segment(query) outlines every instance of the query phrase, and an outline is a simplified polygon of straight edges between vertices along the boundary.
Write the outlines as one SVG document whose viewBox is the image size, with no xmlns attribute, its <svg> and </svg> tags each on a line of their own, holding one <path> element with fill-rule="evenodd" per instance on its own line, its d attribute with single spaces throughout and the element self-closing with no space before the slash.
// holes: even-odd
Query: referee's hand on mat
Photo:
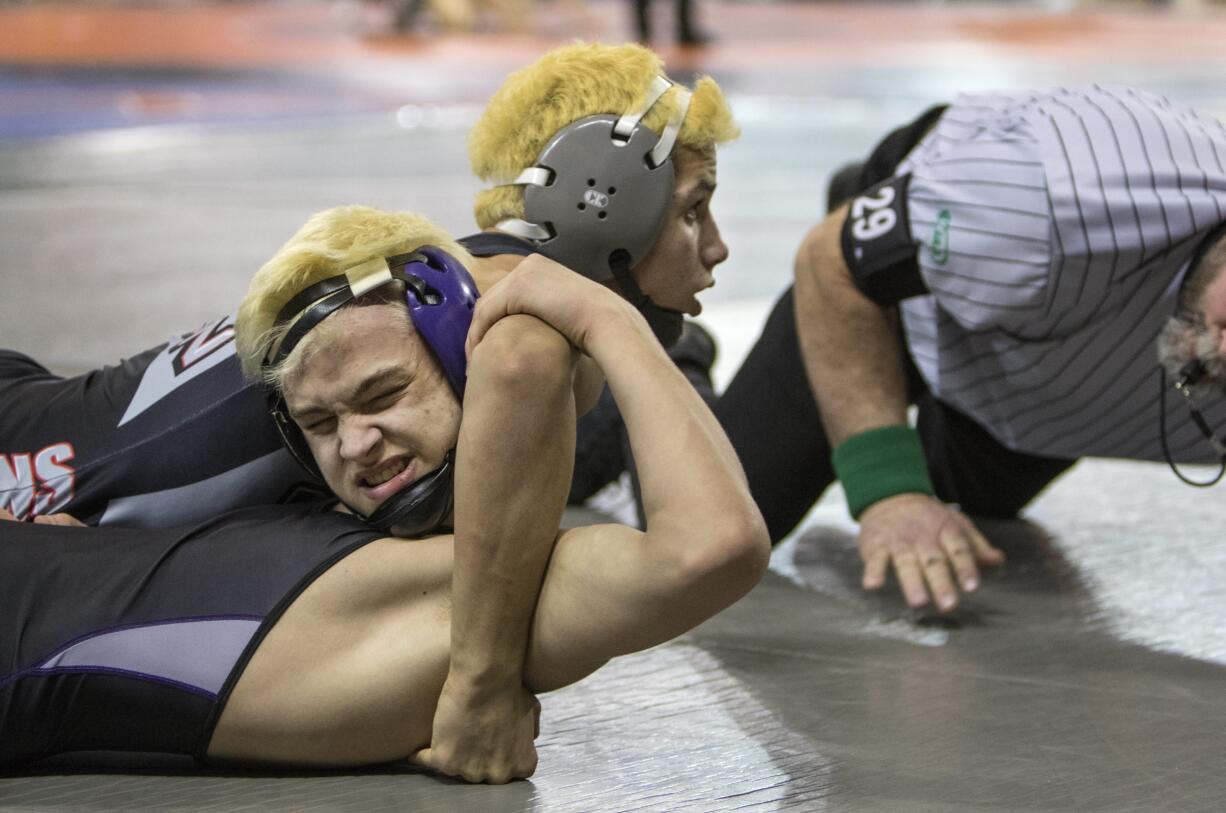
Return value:
<svg viewBox="0 0 1226 813">
<path fill-rule="evenodd" d="M 908 492 L 882 500 L 864 510 L 860 517 L 859 552 L 864 565 L 863 589 L 876 590 L 884 585 L 888 568 L 892 565 L 905 599 L 911 608 L 922 608 L 931 600 L 941 612 L 949 612 L 957 606 L 959 590 L 965 593 L 974 592 L 980 584 L 979 565 L 1003 565 L 1005 554 L 990 545 L 964 514 L 931 496 Z"/>
</svg>

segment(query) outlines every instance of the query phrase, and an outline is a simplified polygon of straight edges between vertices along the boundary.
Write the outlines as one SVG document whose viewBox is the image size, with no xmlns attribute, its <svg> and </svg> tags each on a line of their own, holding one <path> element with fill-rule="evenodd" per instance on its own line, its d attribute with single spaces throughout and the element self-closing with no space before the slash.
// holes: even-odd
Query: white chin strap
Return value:
<svg viewBox="0 0 1226 813">
<path fill-rule="evenodd" d="M 650 153 L 651 167 L 658 167 L 669 158 L 688 112 L 692 96 L 691 92 L 678 85 L 677 106 Z M 620 141 L 628 140 L 631 132 L 638 126 L 641 120 L 675 83 L 663 76 L 656 76 L 639 106 L 621 116 L 613 127 L 613 139 Z M 555 236 L 546 227 L 517 218 L 509 218 L 494 224 L 497 230 L 531 241 L 545 241 Z M 544 187 L 552 180 L 552 172 L 544 167 L 534 166 L 523 170 L 514 178 L 500 186 L 519 186 L 532 185 Z"/>
</svg>

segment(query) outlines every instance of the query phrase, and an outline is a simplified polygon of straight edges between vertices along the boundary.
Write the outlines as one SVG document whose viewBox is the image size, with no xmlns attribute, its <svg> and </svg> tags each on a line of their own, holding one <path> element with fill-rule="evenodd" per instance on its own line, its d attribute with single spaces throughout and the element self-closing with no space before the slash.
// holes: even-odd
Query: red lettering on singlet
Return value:
<svg viewBox="0 0 1226 813">
<path fill-rule="evenodd" d="M 48 445 L 36 453 L 0 453 L 0 506 L 19 520 L 26 520 L 36 516 L 53 513 L 67 505 L 75 491 L 75 470 L 67 464 L 75 458 L 75 450 L 71 443 L 62 442 Z"/>
<path fill-rule="evenodd" d="M 6 510 L 20 520 L 25 520 L 30 513 L 34 500 L 34 488 L 33 469 L 30 454 L 16 453 L 10 455 L 0 454 L 0 507 Z"/>
<path fill-rule="evenodd" d="M 196 333 L 183 338 L 178 345 L 170 347 L 172 369 L 177 377 L 234 340 L 234 327 L 227 318 L 215 324 L 207 325 Z"/>
</svg>

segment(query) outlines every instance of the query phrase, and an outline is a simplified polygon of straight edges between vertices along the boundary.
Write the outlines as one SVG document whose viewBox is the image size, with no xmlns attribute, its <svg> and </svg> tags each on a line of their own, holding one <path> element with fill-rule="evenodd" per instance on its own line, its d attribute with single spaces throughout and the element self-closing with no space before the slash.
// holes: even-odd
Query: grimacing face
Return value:
<svg viewBox="0 0 1226 813">
<path fill-rule="evenodd" d="M 414 328 L 403 305 L 394 303 L 345 307 L 314 328 L 306 339 L 312 346 L 283 384 L 288 411 L 303 433 L 328 486 L 348 506 L 366 515 L 417 479 L 438 467 L 457 442 L 462 408 L 432 353 Z"/>
<path fill-rule="evenodd" d="M 727 259 L 729 250 L 722 240 L 709 206 L 716 187 L 716 158 L 714 149 L 702 152 L 679 147 L 673 157 L 676 174 L 676 183 L 666 222 L 652 248 L 633 270 L 638 285 L 657 305 L 697 316 L 703 308 L 696 298 L 697 293 L 714 285 L 713 268 Z"/>
</svg>

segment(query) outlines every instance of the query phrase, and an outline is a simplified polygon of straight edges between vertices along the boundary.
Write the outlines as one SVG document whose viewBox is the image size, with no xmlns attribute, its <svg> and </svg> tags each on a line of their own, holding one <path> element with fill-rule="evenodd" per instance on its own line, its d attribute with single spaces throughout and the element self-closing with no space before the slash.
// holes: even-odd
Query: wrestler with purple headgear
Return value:
<svg viewBox="0 0 1226 813">
<path fill-rule="evenodd" d="M 276 343 L 270 346 L 261 365 L 270 375 L 270 410 L 288 450 L 309 473 L 324 478 L 299 427 L 290 417 L 274 371 L 283 364 L 306 334 L 331 314 L 375 289 L 398 280 L 403 286 L 407 311 L 413 326 L 441 368 L 454 395 L 462 401 L 467 377 L 467 361 L 464 344 L 479 293 L 469 271 L 452 255 L 431 245 L 410 253 L 369 260 L 303 290 L 281 309 L 276 324 L 287 328 Z M 453 449 L 439 467 L 408 482 L 370 513 L 354 512 L 376 527 L 405 536 L 416 536 L 447 526 L 453 507 Z"/>
</svg>

